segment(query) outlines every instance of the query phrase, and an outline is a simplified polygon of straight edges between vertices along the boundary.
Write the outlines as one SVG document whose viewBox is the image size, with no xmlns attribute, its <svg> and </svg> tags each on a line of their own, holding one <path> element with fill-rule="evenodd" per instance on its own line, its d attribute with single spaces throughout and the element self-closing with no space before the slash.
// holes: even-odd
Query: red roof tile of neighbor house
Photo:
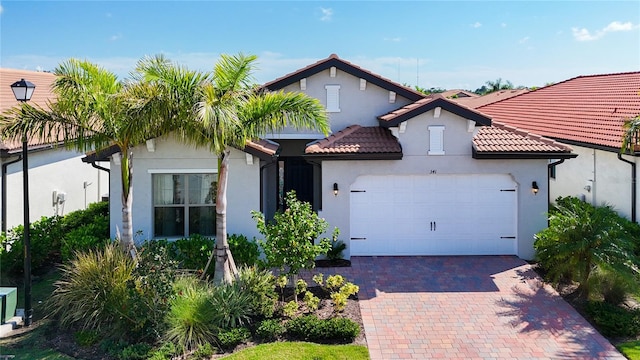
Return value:
<svg viewBox="0 0 640 360">
<path fill-rule="evenodd" d="M 47 107 L 47 101 L 54 98 L 52 90 L 52 85 L 55 80 L 56 76 L 52 73 L 0 68 L 0 113 L 4 112 L 19 104 L 14 95 L 10 87 L 14 82 L 24 79 L 33 83 L 36 87 L 29 104 L 43 107 Z M 12 152 L 20 150 L 22 146 L 22 142 L 0 142 L 0 149 Z M 40 139 L 34 138 L 29 140 L 29 148 L 36 148 L 49 145 Z"/>
<path fill-rule="evenodd" d="M 329 57 L 318 61 L 312 64 L 264 84 L 263 87 L 270 90 L 278 90 L 295 82 L 313 75 L 333 67 L 354 76 L 362 78 L 369 82 L 388 90 L 396 92 L 399 95 L 414 101 L 427 96 L 424 94 L 411 88 L 402 85 L 371 72 L 345 60 L 341 59 L 335 54 L 331 54 Z"/>
<path fill-rule="evenodd" d="M 380 127 L 363 127 L 359 125 L 352 125 L 324 139 L 316 141 L 308 145 L 305 151 L 306 155 L 375 155 L 370 158 L 380 158 L 384 153 L 385 157 L 400 159 L 402 156 L 402 149 L 396 137 L 392 135 L 390 130 Z M 367 157 L 359 156 L 358 159 L 362 159 Z"/>
<path fill-rule="evenodd" d="M 489 115 L 495 120 L 548 137 L 570 143 L 591 145 L 615 149 L 620 149 L 623 132 L 622 126 L 625 119 L 631 118 L 640 114 L 640 72 L 628 72 L 624 73 L 581 76 L 494 103 L 479 107 L 478 110 Z"/>
<path fill-rule="evenodd" d="M 473 138 L 473 145 L 474 155 L 494 157 L 501 155 L 528 154 L 538 156 L 547 154 L 551 157 L 575 157 L 575 154 L 571 154 L 572 148 L 569 146 L 547 138 L 510 126 L 494 121 L 491 126 L 485 126 L 481 127 Z"/>
<path fill-rule="evenodd" d="M 522 94 L 526 93 L 530 91 L 529 89 L 511 89 L 507 90 L 502 90 L 493 92 L 482 96 L 470 97 L 465 97 L 451 98 L 451 100 L 471 108 L 475 108 L 492 103 L 503 100 Z"/>
<path fill-rule="evenodd" d="M 447 90 L 439 94 L 442 96 L 449 99 L 466 99 L 479 97 L 481 96 L 477 94 L 469 91 L 458 89 L 454 89 L 450 90 Z"/>
</svg>

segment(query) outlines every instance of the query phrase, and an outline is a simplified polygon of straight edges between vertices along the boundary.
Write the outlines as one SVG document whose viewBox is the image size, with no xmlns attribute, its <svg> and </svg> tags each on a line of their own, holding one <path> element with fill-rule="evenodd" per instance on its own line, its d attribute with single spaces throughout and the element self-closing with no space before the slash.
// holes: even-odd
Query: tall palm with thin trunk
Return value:
<svg viewBox="0 0 640 360">
<path fill-rule="evenodd" d="M 184 108 L 194 105 L 193 113 L 181 119 L 184 123 L 179 127 L 176 133 L 184 142 L 207 147 L 218 157 L 218 181 L 216 203 L 216 246 L 207 267 L 215 256 L 215 269 L 214 282 L 233 282 L 235 267 L 228 245 L 226 224 L 227 200 L 226 194 L 230 152 L 233 147 L 241 149 L 249 142 L 269 133 L 277 132 L 287 126 L 298 128 L 315 129 L 325 134 L 329 133 L 329 124 L 324 108 L 318 100 L 301 93 L 269 92 L 261 90 L 254 85 L 252 75 L 257 57 L 252 55 L 236 54 L 238 55 L 223 55 L 215 65 L 212 73 L 205 76 L 206 80 L 198 90 L 198 101 L 194 104 L 189 101 Z M 171 81 L 175 81 L 175 65 L 165 62 L 155 62 L 140 71 L 148 75 L 146 78 L 171 88 Z"/>
<path fill-rule="evenodd" d="M 133 162 L 131 148 L 172 129 L 172 124 L 159 117 L 147 116 L 151 105 L 144 99 L 153 99 L 152 92 L 156 90 L 141 83 L 133 81 L 125 82 L 119 81 L 116 75 L 88 61 L 69 59 L 58 66 L 53 73 L 57 76 L 52 89 L 57 98 L 44 108 L 27 104 L 9 110 L 0 116 L 0 134 L 3 139 L 18 141 L 24 136 L 51 143 L 62 142 L 66 148 L 82 151 L 95 150 L 99 152 L 113 146 L 117 147 L 121 157 L 120 167 L 122 190 L 122 232 L 119 232 L 119 239 L 124 250 L 129 251 L 134 250 L 132 219 Z"/>
<path fill-rule="evenodd" d="M 513 89 L 514 88 L 513 84 L 509 81 L 503 82 L 501 78 L 496 79 L 498 80 L 492 81 L 487 81 L 486 84 L 488 87 L 486 94 L 498 91 L 503 90 Z"/>
</svg>

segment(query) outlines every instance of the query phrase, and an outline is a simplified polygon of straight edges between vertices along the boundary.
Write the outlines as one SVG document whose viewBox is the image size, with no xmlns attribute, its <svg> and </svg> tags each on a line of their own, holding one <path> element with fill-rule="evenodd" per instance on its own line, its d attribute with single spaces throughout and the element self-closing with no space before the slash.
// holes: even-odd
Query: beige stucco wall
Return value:
<svg viewBox="0 0 640 360">
<path fill-rule="evenodd" d="M 330 78 L 330 69 L 306 78 L 306 90 L 301 90 L 298 81 L 284 88 L 285 92 L 301 92 L 318 99 L 326 107 L 326 85 L 340 85 L 340 112 L 332 112 L 328 114 L 332 132 L 337 132 L 351 125 L 358 124 L 362 126 L 378 126 L 377 117 L 407 105 L 410 101 L 398 95 L 392 104 L 389 100 L 389 91 L 367 82 L 364 90 L 360 90 L 360 79 L 337 69 L 335 78 Z M 310 132 L 304 131 L 297 132 L 293 129 L 286 129 L 280 134 L 297 134 L 301 139 L 306 137 L 302 134 Z M 277 139 L 278 135 L 271 137 Z M 308 136 L 305 138 L 313 138 Z"/>
<path fill-rule="evenodd" d="M 145 146 L 139 146 L 133 150 L 133 225 L 134 234 L 141 232 L 135 240 L 139 243 L 150 238 L 153 232 L 152 173 L 156 171 L 174 170 L 178 173 L 196 170 L 208 170 L 217 172 L 217 158 L 206 148 L 198 148 L 181 144 L 172 137 L 168 136 L 155 139 L 155 152 L 149 152 Z M 230 156 L 227 195 L 228 204 L 227 213 L 227 229 L 229 234 L 236 233 L 243 234 L 251 238 L 258 234 L 250 214 L 250 210 L 259 210 L 260 203 L 259 162 L 257 158 L 253 157 L 253 164 L 247 164 L 246 153 L 233 149 Z M 113 197 L 111 205 L 111 236 L 115 238 L 117 226 L 122 230 L 121 211 L 122 206 L 120 199 Z M 113 194 L 120 194 L 121 179 L 119 167 L 112 163 L 112 178 L 111 185 Z"/>
<path fill-rule="evenodd" d="M 348 243 L 350 230 L 349 189 L 360 175 L 424 175 L 435 176 L 449 174 L 509 174 L 517 185 L 518 212 L 517 235 L 517 256 L 531 260 L 534 256 L 533 246 L 534 234 L 546 227 L 547 195 L 546 177 L 547 171 L 547 161 L 543 159 L 537 160 L 477 160 L 472 158 L 471 138 L 474 134 L 467 132 L 467 120 L 443 110 L 439 119 L 433 118 L 433 110 L 408 121 L 406 132 L 399 135 L 399 140 L 403 148 L 404 156 L 402 160 L 370 161 L 323 161 L 322 184 L 323 208 L 320 214 L 327 219 L 332 228 L 337 226 L 341 232 L 340 239 Z M 427 155 L 429 134 L 426 128 L 430 125 L 445 125 L 444 142 L 445 156 Z M 539 183 L 540 191 L 536 196 L 530 191 L 532 181 Z M 342 190 L 337 196 L 333 195 L 332 185 L 335 181 Z"/>
<path fill-rule="evenodd" d="M 556 179 L 550 179 L 551 201 L 560 196 L 577 196 L 594 205 L 608 204 L 612 206 L 623 216 L 631 218 L 631 166 L 617 158 L 617 153 L 578 146 L 572 146 L 578 157 L 574 159 L 569 159 L 556 167 Z M 638 162 L 637 158 L 629 156 L 623 156 L 628 160 Z M 591 187 L 590 191 L 584 188 L 588 185 Z"/>
<path fill-rule="evenodd" d="M 89 164 L 84 163 L 80 160 L 84 154 L 59 148 L 30 152 L 28 156 L 29 172 L 29 213 L 31 222 L 38 220 L 43 216 L 65 215 L 72 211 L 85 208 L 88 204 L 99 201 L 109 193 L 107 173 L 94 168 Z M 7 166 L 7 229 L 23 224 L 23 185 L 22 160 Z M 53 190 L 67 194 L 64 203 L 54 206 L 52 199 Z M 84 182 L 88 184 L 85 191 Z"/>
</svg>

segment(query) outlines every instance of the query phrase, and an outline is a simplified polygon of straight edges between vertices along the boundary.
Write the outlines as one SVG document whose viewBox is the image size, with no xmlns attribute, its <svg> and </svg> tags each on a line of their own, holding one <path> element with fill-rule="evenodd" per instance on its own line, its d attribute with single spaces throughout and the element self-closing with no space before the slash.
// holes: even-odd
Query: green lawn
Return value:
<svg viewBox="0 0 640 360">
<path fill-rule="evenodd" d="M 67 356 L 56 351 L 48 349 L 42 349 L 33 347 L 29 348 L 10 348 L 0 345 L 0 355 L 14 355 L 13 360 L 32 360 L 36 359 L 43 360 L 73 360 L 73 358 Z"/>
<path fill-rule="evenodd" d="M 631 341 L 633 342 L 628 342 L 617 345 L 617 347 L 628 359 L 633 360 L 640 360 L 640 341 Z"/>
<path fill-rule="evenodd" d="M 277 360 L 281 359 L 296 360 L 304 360 L 308 359 L 321 360 L 369 360 L 368 350 L 365 346 L 349 345 L 324 345 L 301 342 L 278 342 L 276 343 L 263 344 L 240 351 L 224 358 L 226 360 Z"/>
</svg>

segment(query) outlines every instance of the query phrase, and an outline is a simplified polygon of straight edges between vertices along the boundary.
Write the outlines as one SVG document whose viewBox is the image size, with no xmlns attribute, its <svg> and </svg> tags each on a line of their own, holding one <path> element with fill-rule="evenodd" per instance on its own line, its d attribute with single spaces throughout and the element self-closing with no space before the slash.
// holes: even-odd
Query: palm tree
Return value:
<svg viewBox="0 0 640 360">
<path fill-rule="evenodd" d="M 236 272 L 234 262 L 228 246 L 226 224 L 227 201 L 226 194 L 230 150 L 234 147 L 242 150 L 248 141 L 256 140 L 265 134 L 276 132 L 288 126 L 321 130 L 324 134 L 329 134 L 329 124 L 324 108 L 318 100 L 301 93 L 270 92 L 262 90 L 254 85 L 252 74 L 257 56 L 238 54 L 233 56 L 223 54 L 215 65 L 212 74 L 204 76 L 206 80 L 197 91 L 199 99 L 195 104 L 190 96 L 180 108 L 187 109 L 194 105 L 194 111 L 186 112 L 176 133 L 184 142 L 200 146 L 207 146 L 218 158 L 218 181 L 216 201 L 216 246 L 205 268 L 205 272 L 215 255 L 215 267 L 214 282 L 232 282 Z M 169 89 L 184 81 L 176 66 L 166 61 L 151 61 L 143 64 L 138 70 L 146 80 L 156 85 Z M 165 107 L 170 109 L 177 105 L 168 102 Z"/>
<path fill-rule="evenodd" d="M 57 98 L 55 102 L 49 102 L 45 108 L 24 104 L 20 107 L 12 108 L 0 116 L 0 135 L 5 139 L 17 141 L 25 136 L 29 138 L 36 137 L 44 141 L 52 143 L 63 142 L 65 147 L 79 151 L 95 150 L 99 152 L 113 146 L 117 147 L 121 156 L 120 168 L 122 189 L 122 220 L 123 232 L 117 235 L 125 252 L 134 250 L 132 223 L 132 215 L 133 163 L 130 149 L 172 129 L 172 123 L 160 117 L 148 116 L 153 103 L 144 102 L 144 99 L 152 99 L 151 92 L 155 90 L 139 82 L 120 82 L 116 75 L 88 61 L 72 59 L 60 64 L 53 72 L 57 77 L 53 85 L 53 91 Z"/>
<path fill-rule="evenodd" d="M 486 84 L 488 87 L 486 90 L 485 94 L 486 94 L 498 91 L 503 90 L 513 89 L 514 88 L 513 84 L 509 81 L 506 81 L 506 83 L 503 83 L 501 78 L 499 78 L 495 81 L 487 81 Z"/>
<path fill-rule="evenodd" d="M 640 144 L 640 115 L 636 116 L 636 117 L 625 120 L 623 127 L 624 132 L 623 135 L 623 139 L 620 152 L 624 153 L 628 152 L 633 153 L 636 145 Z"/>
</svg>

